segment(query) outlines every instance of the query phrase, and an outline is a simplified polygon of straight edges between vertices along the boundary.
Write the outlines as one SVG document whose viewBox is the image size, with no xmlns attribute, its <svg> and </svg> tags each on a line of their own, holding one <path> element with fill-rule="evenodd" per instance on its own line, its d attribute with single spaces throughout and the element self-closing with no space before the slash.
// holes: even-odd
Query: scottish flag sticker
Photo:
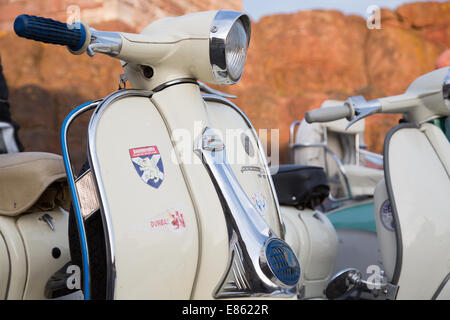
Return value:
<svg viewBox="0 0 450 320">
<path fill-rule="evenodd" d="M 133 164 L 138 174 L 145 183 L 155 188 L 159 188 L 162 183 L 164 179 L 164 171 L 163 162 L 157 146 L 147 146 L 149 147 L 144 147 L 129 149 L 130 156 Z"/>
</svg>

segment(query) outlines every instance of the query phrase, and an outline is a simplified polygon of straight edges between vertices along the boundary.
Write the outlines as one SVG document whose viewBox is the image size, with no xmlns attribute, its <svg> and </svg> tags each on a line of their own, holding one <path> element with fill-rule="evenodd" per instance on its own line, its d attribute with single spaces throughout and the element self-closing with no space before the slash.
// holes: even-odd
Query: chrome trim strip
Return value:
<svg viewBox="0 0 450 320">
<path fill-rule="evenodd" d="M 205 92 L 205 93 L 217 95 L 225 98 L 232 99 L 236 99 L 237 97 L 237 96 L 225 93 L 222 92 L 211 88 L 202 82 L 198 81 L 197 81 L 201 91 Z"/>
<path fill-rule="evenodd" d="M 346 170 L 343 164 L 340 160 L 338 156 L 329 148 L 327 144 L 323 143 L 305 143 L 301 144 L 293 144 L 291 147 L 293 151 L 297 148 L 305 148 L 309 147 L 322 148 L 324 149 L 326 153 L 329 153 L 338 166 L 338 168 L 343 176 L 344 178 L 344 182 L 348 193 L 348 197 L 340 198 L 334 198 L 331 194 L 330 192 L 329 197 L 329 198 L 334 201 L 341 201 L 351 199 L 353 199 L 353 195 L 352 195 L 350 186 Z"/>
<path fill-rule="evenodd" d="M 267 223 L 254 207 L 239 183 L 233 171 L 227 162 L 225 147 L 217 132 L 213 129 L 206 127 L 201 137 L 197 140 L 194 151 L 202 160 L 209 174 L 221 201 L 227 223 L 232 230 L 233 235 L 230 240 L 231 258 L 228 271 L 223 280 L 216 289 L 215 298 L 221 298 L 243 296 L 281 295 L 291 296 L 297 293 L 289 291 L 296 288 L 296 283 L 292 286 L 287 286 L 280 281 L 270 268 L 265 252 L 265 248 L 272 239 L 276 239 Z"/>
<path fill-rule="evenodd" d="M 295 148 L 294 149 L 295 141 L 295 130 L 298 125 L 299 127 L 302 122 L 301 120 L 299 121 L 295 121 L 291 124 L 290 129 L 289 141 L 290 155 L 290 163 L 294 164 L 295 162 L 294 154 Z"/>
<path fill-rule="evenodd" d="M 114 299 L 115 285 L 116 276 L 115 261 L 116 257 L 115 252 L 114 232 L 109 207 L 106 199 L 106 195 L 103 181 L 100 174 L 100 167 L 97 156 L 96 147 L 96 136 L 98 123 L 105 110 L 114 102 L 123 98 L 131 96 L 150 97 L 153 93 L 153 91 L 145 90 L 124 90 L 117 91 L 105 98 L 95 111 L 90 120 L 88 132 L 88 158 L 91 169 L 94 175 L 100 200 L 100 207 L 104 228 L 107 251 L 106 253 L 107 257 L 106 266 L 107 271 L 106 280 L 107 284 L 106 293 L 106 299 Z"/>
<path fill-rule="evenodd" d="M 255 140 L 257 144 L 257 148 L 259 152 L 259 155 L 265 171 L 270 187 L 273 197 L 278 220 L 280 225 L 280 238 L 283 239 L 285 238 L 285 225 L 281 215 L 281 211 L 273 182 L 268 165 L 266 156 L 265 155 L 259 138 L 255 129 L 250 121 L 244 112 L 232 102 L 220 96 L 215 95 L 211 94 L 202 94 L 203 99 L 206 101 L 216 102 L 225 104 L 232 108 L 239 113 L 246 123 L 252 132 Z"/>
<path fill-rule="evenodd" d="M 225 52 L 226 42 L 227 36 L 236 20 L 241 20 L 247 35 L 247 45 L 249 44 L 251 35 L 251 25 L 249 17 L 245 14 L 241 12 L 225 10 L 219 10 L 213 20 L 210 31 L 209 49 L 210 51 L 210 62 L 213 76 L 217 84 L 233 84 L 239 81 L 242 76 L 243 70 L 238 79 L 232 79 L 228 71 Z"/>
<path fill-rule="evenodd" d="M 199 85 L 199 84 L 196 79 L 190 78 L 180 78 L 174 80 L 168 81 L 152 89 L 152 93 L 156 93 L 161 91 L 171 86 L 179 84 L 188 83 Z"/>
<path fill-rule="evenodd" d="M 94 108 L 99 104 L 101 100 L 93 102 L 89 102 L 78 107 L 71 112 L 64 120 L 61 130 L 61 138 L 62 154 L 67 177 L 74 206 L 74 211 L 76 215 L 76 220 L 80 237 L 80 243 L 82 254 L 82 264 L 84 279 L 84 300 L 90 300 L 90 279 L 89 260 L 88 249 L 83 217 L 81 213 L 80 206 L 75 184 L 75 179 L 73 174 L 73 170 L 71 165 L 70 156 L 68 148 L 67 135 L 69 128 L 73 120 L 80 115 Z"/>
<path fill-rule="evenodd" d="M 333 201 L 343 201 L 348 200 L 353 198 L 347 174 L 343 164 L 334 152 L 330 149 L 326 143 L 326 137 L 324 142 L 318 143 L 305 143 L 301 144 L 299 143 L 295 143 L 295 131 L 296 127 L 300 125 L 304 120 L 299 121 L 295 121 L 291 124 L 290 129 L 289 147 L 290 151 L 290 162 L 294 164 L 295 162 L 294 153 L 297 148 L 315 147 L 319 147 L 324 148 L 325 152 L 330 154 L 337 165 L 344 179 L 345 186 L 349 197 L 338 198 L 334 198 L 330 192 L 329 199 Z M 326 136 L 326 130 L 324 134 Z M 326 163 L 326 157 L 325 160 Z"/>
</svg>

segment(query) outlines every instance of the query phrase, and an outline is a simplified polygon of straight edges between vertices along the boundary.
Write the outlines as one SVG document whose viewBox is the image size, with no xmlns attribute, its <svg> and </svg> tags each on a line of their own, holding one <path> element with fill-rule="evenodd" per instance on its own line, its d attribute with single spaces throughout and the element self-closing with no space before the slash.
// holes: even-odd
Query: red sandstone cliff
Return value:
<svg viewBox="0 0 450 320">
<path fill-rule="evenodd" d="M 219 89 L 239 95 L 237 103 L 249 116 L 256 128 L 279 128 L 282 161 L 287 161 L 288 127 L 293 120 L 302 119 L 306 110 L 316 108 L 327 98 L 344 99 L 350 95 L 363 94 L 367 99 L 402 93 L 415 78 L 434 69 L 436 64 L 443 66 L 449 63 L 449 53 L 442 53 L 450 47 L 450 2 L 429 2 L 404 5 L 394 11 L 382 10 L 382 30 L 369 30 L 363 18 L 334 11 L 320 10 L 299 12 L 294 14 L 268 16 L 253 24 L 252 38 L 245 72 L 240 84 Z M 18 38 L 10 32 L 0 33 L 0 52 L 11 91 L 12 114 L 15 120 L 21 124 L 20 136 L 27 150 L 41 150 L 59 153 L 59 129 L 63 118 L 76 104 L 102 97 L 117 88 L 118 75 L 122 72 L 118 62 L 105 56 L 97 55 L 93 58 L 70 55 L 65 48 L 47 45 Z M 148 1 L 101 0 L 97 1 L 78 1 L 99 5 L 82 11 L 91 24 L 109 30 L 138 31 L 147 23 L 160 16 L 181 14 L 194 11 L 221 8 L 241 9 L 241 2 L 237 0 L 217 1 L 192 1 L 187 5 L 176 5 L 181 1 L 152 1 L 155 7 L 145 6 Z M 395 116 L 389 118 L 376 116 L 368 120 L 366 140 L 372 150 L 381 151 L 385 132 L 399 118 Z M 8 18 L 24 12 L 37 13 L 42 9 L 24 10 L 19 6 L 5 11 L 4 7 L 32 1 L 2 1 L 0 5 L 0 26 L 8 26 Z M 134 18 L 132 27 L 123 13 L 119 19 L 114 9 L 109 20 L 99 15 L 97 10 L 109 2 L 122 4 L 122 12 Z M 75 127 L 73 141 L 76 148 L 75 157 L 81 156 L 83 148 L 82 127 Z M 38 13 L 55 18 L 64 19 L 65 11 L 56 5 L 57 10 Z M 65 2 L 61 0 L 48 1 L 38 1 L 47 4 Z M 81 121 L 87 124 L 87 118 Z"/>
</svg>

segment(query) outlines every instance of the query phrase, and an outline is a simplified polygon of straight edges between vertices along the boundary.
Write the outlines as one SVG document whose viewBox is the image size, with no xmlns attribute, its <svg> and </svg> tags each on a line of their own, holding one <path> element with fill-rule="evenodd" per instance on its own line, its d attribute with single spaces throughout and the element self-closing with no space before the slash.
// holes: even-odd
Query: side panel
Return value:
<svg viewBox="0 0 450 320">
<path fill-rule="evenodd" d="M 199 261 L 195 285 L 192 291 L 191 299 L 212 299 L 215 291 L 226 271 L 229 253 L 229 237 L 223 209 L 212 181 L 200 158 L 194 153 L 193 149 L 204 128 L 209 125 L 209 121 L 205 103 L 196 84 L 179 84 L 168 87 L 152 96 L 152 100 L 160 112 L 172 136 L 182 171 L 190 192 L 197 215 L 199 230 L 199 237 L 201 244 L 198 251 Z M 189 259 L 194 259 L 192 255 Z"/>
<path fill-rule="evenodd" d="M 211 101 L 206 95 L 202 98 L 198 86 L 194 84 L 178 84 L 166 88 L 154 94 L 151 99 L 160 112 L 172 136 L 179 158 L 183 162 L 180 166 L 189 188 L 197 215 L 201 241 L 199 263 L 195 285 L 191 298 L 196 299 L 211 299 L 227 273 L 227 267 L 230 261 L 230 238 L 224 212 L 217 193 L 208 172 L 197 154 L 193 153 L 193 147 L 198 141 L 206 127 L 222 132 L 227 155 L 227 161 L 244 190 L 255 205 L 260 204 L 261 213 L 266 219 L 275 233 L 280 236 L 282 227 L 276 217 L 275 202 L 271 203 L 274 198 L 268 191 L 270 187 L 268 182 L 270 177 L 265 177 L 265 169 L 261 173 L 262 163 L 258 156 L 256 140 L 243 117 L 230 106 L 216 97 Z M 246 133 L 256 159 L 254 166 L 260 172 L 251 169 L 247 171 L 241 169 L 243 165 L 232 160 L 236 156 L 249 157 L 242 142 L 242 130 Z M 231 137 L 232 142 L 226 135 L 226 129 L 240 129 L 238 136 Z"/>
<path fill-rule="evenodd" d="M 265 174 L 264 164 L 258 151 L 258 142 L 253 136 L 252 132 L 240 114 L 230 107 L 222 103 L 207 101 L 207 111 L 209 115 L 211 126 L 223 134 L 227 152 L 227 160 L 231 167 L 240 184 L 257 210 L 265 219 L 268 224 L 278 237 L 282 237 L 280 221 L 277 215 L 277 205 L 273 196 L 268 179 L 271 179 L 270 175 Z"/>
<path fill-rule="evenodd" d="M 115 292 L 115 299 L 189 299 L 196 273 L 199 244 L 196 216 L 180 167 L 174 160 L 174 153 L 171 140 L 164 121 L 156 108 L 148 97 L 127 97 L 111 103 L 98 117 L 95 140 L 95 146 L 90 145 L 92 157 L 97 158 L 100 171 L 95 173 L 101 180 L 111 221 L 110 232 L 113 242 L 116 275 Z"/>
<path fill-rule="evenodd" d="M 19 232 L 16 226 L 16 218 L 0 216 L 0 232 L 6 244 L 8 251 L 10 262 L 10 270 L 8 282 L 7 300 L 22 300 L 27 276 L 27 261 L 23 242 Z"/>
<path fill-rule="evenodd" d="M 2 300 L 6 299 L 7 289 L 8 291 L 9 280 L 11 269 L 9 254 L 5 241 L 2 234 L 0 234 L 0 299 Z"/>
<path fill-rule="evenodd" d="M 27 279 L 23 299 L 30 299 L 34 300 L 41 299 L 45 299 L 44 295 L 46 283 L 54 273 L 70 261 L 70 256 L 68 240 L 67 236 L 68 232 L 68 213 L 61 209 L 52 211 L 31 213 L 21 216 L 17 221 L 17 225 L 23 240 L 25 247 L 27 260 Z M 50 215 L 54 230 L 41 218 L 45 214 Z M 60 251 L 60 256 L 56 258 L 52 256 L 52 250 L 57 247 Z"/>
<path fill-rule="evenodd" d="M 299 259 L 302 269 L 302 277 L 299 285 L 304 285 L 305 293 L 305 298 L 314 298 L 323 297 L 323 293 L 328 281 L 333 274 L 337 251 L 337 237 L 336 232 L 331 223 L 325 215 L 317 211 L 305 210 L 300 211 L 295 208 L 286 206 L 281 207 L 282 216 L 286 226 L 286 240 L 292 247 Z"/>
<path fill-rule="evenodd" d="M 422 129 L 414 128 L 403 128 L 394 130 L 388 138 L 385 152 L 387 168 L 385 164 L 387 185 L 399 237 L 397 255 L 397 260 L 394 278 L 399 286 L 398 299 L 430 299 L 450 270 L 450 253 L 448 249 L 450 245 L 450 226 L 448 222 L 450 214 L 450 179 L 445 167 L 435 151 L 436 145 L 432 145 Z M 449 144 L 442 132 L 437 137 L 441 146 L 440 152 L 447 155 L 450 150 Z M 441 159 L 450 159 L 446 156 Z"/>
</svg>

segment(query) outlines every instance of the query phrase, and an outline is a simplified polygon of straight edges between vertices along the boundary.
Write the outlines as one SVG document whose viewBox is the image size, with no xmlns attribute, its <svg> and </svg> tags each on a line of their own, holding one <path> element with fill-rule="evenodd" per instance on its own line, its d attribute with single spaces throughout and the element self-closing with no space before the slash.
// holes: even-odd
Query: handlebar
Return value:
<svg viewBox="0 0 450 320">
<path fill-rule="evenodd" d="M 48 43 L 68 46 L 69 49 L 74 52 L 81 50 L 86 42 L 87 34 L 86 28 L 80 22 L 79 26 L 71 25 L 50 19 L 23 14 L 17 17 L 14 22 L 14 31 L 19 36 L 25 38 Z"/>
<path fill-rule="evenodd" d="M 305 117 L 306 122 L 310 123 L 317 122 L 327 122 L 337 120 L 343 118 L 347 118 L 349 121 L 353 116 L 353 109 L 347 103 L 341 106 L 328 107 L 317 109 L 310 111 L 306 112 Z"/>
</svg>

